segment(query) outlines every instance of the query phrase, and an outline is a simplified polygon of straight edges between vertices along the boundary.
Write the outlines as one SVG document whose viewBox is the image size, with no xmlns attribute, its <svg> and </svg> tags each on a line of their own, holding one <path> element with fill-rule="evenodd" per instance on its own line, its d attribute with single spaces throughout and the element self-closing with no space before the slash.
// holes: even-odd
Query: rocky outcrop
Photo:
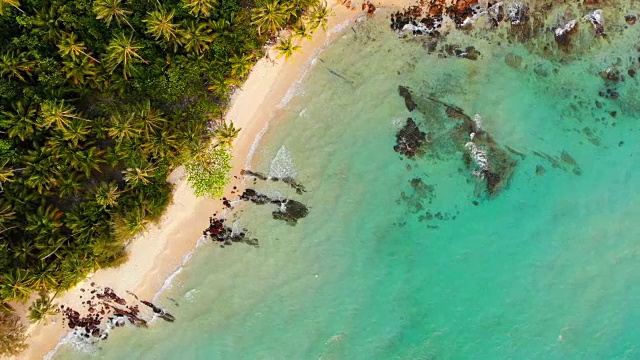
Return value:
<svg viewBox="0 0 640 360">
<path fill-rule="evenodd" d="M 400 129 L 396 135 L 396 145 L 393 147 L 396 152 L 409 158 L 412 158 L 417 155 L 420 156 L 425 152 L 421 149 L 427 143 L 427 134 L 419 129 L 417 124 L 412 118 L 408 118 L 404 126 Z"/>
</svg>

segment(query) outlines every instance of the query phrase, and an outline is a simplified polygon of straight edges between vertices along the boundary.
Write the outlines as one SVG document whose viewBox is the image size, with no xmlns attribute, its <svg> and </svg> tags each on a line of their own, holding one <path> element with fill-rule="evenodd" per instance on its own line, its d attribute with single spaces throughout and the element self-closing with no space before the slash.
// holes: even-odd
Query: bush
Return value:
<svg viewBox="0 0 640 360">
<path fill-rule="evenodd" d="M 186 163 L 185 167 L 188 173 L 188 181 L 195 193 L 197 197 L 207 196 L 211 198 L 218 198 L 222 195 L 224 188 L 230 181 L 229 173 L 231 170 L 231 155 L 227 146 L 215 146 L 211 145 L 198 154 L 193 159 Z"/>
</svg>

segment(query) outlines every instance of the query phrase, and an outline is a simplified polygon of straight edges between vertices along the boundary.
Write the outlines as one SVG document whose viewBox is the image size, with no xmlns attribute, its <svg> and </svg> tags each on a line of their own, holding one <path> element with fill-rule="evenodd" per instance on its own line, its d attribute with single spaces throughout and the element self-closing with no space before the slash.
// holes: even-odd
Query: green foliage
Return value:
<svg viewBox="0 0 640 360">
<path fill-rule="evenodd" d="M 310 25 L 309 8 L 319 5 L 317 0 L 242 1 L 238 0 L 170 0 L 166 1 L 92 0 L 47 1 L 41 0 L 0 0 L 0 301 L 25 301 L 34 291 L 50 293 L 71 288 L 91 271 L 108 266 L 117 266 L 127 259 L 125 244 L 151 222 L 158 221 L 171 201 L 172 187 L 166 181 L 171 170 L 186 163 L 190 181 L 198 195 L 217 197 L 228 182 L 231 158 L 229 146 L 239 131 L 231 124 L 224 124 L 214 135 L 209 131 L 210 119 L 222 117 L 232 88 L 240 85 L 261 53 L 269 35 L 295 24 Z M 21 330 L 6 315 L 0 322 L 0 355 L 21 350 Z M 32 318 L 39 319 L 48 312 L 46 298 L 32 304 Z M 308 37 L 309 30 L 295 32 Z"/>
<path fill-rule="evenodd" d="M 222 195 L 224 188 L 230 181 L 229 172 L 231 169 L 231 157 L 228 146 L 209 146 L 191 160 L 185 164 L 186 169 L 188 173 L 188 181 L 194 189 L 196 196 L 207 196 L 211 198 L 218 198 Z"/>
<path fill-rule="evenodd" d="M 46 317 L 55 314 L 56 306 L 53 302 L 53 298 L 49 298 L 47 294 L 41 291 L 40 297 L 31 304 L 29 308 L 29 313 L 28 317 L 31 322 L 39 322 L 46 319 Z"/>
<path fill-rule="evenodd" d="M 0 312 L 0 356 L 13 356 L 17 355 L 25 349 L 27 348 L 26 339 L 27 338 L 26 331 L 26 327 L 21 323 L 19 318 L 15 314 L 3 308 Z"/>
</svg>

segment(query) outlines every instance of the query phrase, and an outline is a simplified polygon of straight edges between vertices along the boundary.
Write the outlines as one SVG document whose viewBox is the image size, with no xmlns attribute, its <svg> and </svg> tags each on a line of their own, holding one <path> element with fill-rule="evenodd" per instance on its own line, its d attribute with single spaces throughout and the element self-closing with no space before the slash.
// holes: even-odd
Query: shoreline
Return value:
<svg viewBox="0 0 640 360">
<path fill-rule="evenodd" d="M 226 210 L 220 199 L 196 198 L 186 180 L 184 168 L 180 167 L 171 174 L 168 181 L 174 184 L 173 200 L 158 223 L 149 225 L 147 230 L 133 238 L 127 246 L 129 258 L 121 267 L 101 269 L 90 275 L 54 301 L 59 305 L 81 308 L 81 288 L 89 287 L 91 282 L 110 287 L 118 293 L 133 292 L 142 298 L 153 299 L 171 285 L 169 280 L 180 272 L 201 239 L 202 231 L 208 224 L 208 218 L 214 213 L 220 213 Z M 297 85 L 312 65 L 312 61 L 324 48 L 334 35 L 342 32 L 347 24 L 365 14 L 358 9 L 348 9 L 339 3 L 331 6 L 335 14 L 330 18 L 327 32 L 319 29 L 311 40 L 302 41 L 301 50 L 294 54 L 289 61 L 277 58 L 277 51 L 270 48 L 268 57 L 263 57 L 257 62 L 243 85 L 233 95 L 224 118 L 242 130 L 234 141 L 231 180 L 223 195 L 231 199 L 238 197 L 230 192 L 237 186 L 236 194 L 242 191 L 244 181 L 239 172 L 250 164 L 254 152 L 259 145 L 262 136 L 268 128 L 269 122 L 286 101 L 290 91 Z M 70 330 L 60 324 L 61 316 L 57 315 L 42 323 L 28 325 L 28 348 L 14 359 L 31 359 L 44 358 L 53 355 L 61 341 L 69 334 Z M 377 1 L 385 5 L 396 7 L 392 2 Z M 202 220 L 202 226 L 193 226 Z"/>
</svg>

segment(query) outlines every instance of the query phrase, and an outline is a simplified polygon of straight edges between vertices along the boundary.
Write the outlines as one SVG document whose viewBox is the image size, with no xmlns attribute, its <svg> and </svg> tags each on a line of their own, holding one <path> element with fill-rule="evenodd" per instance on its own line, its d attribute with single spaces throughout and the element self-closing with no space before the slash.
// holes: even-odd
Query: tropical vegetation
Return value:
<svg viewBox="0 0 640 360">
<path fill-rule="evenodd" d="M 71 287 L 93 270 L 120 264 L 126 260 L 125 246 L 130 237 L 160 217 L 171 200 L 172 186 L 166 181 L 171 170 L 185 164 L 197 195 L 219 196 L 228 180 L 231 159 L 229 149 L 239 130 L 230 123 L 220 123 L 231 92 L 247 77 L 254 62 L 263 55 L 264 45 L 277 39 L 282 29 L 295 29 L 296 38 L 304 39 L 316 28 L 325 26 L 329 11 L 319 0 L 59 0 L 0 0 L 0 303 L 28 300 L 34 292 L 42 294 L 30 307 L 31 320 L 38 321 L 51 312 L 54 295 Z M 23 329 L 6 310 L 0 321 L 0 355 L 20 350 L 23 338 L 15 334 Z M 280 46 L 287 58 L 297 48 L 289 35 Z"/>
</svg>

